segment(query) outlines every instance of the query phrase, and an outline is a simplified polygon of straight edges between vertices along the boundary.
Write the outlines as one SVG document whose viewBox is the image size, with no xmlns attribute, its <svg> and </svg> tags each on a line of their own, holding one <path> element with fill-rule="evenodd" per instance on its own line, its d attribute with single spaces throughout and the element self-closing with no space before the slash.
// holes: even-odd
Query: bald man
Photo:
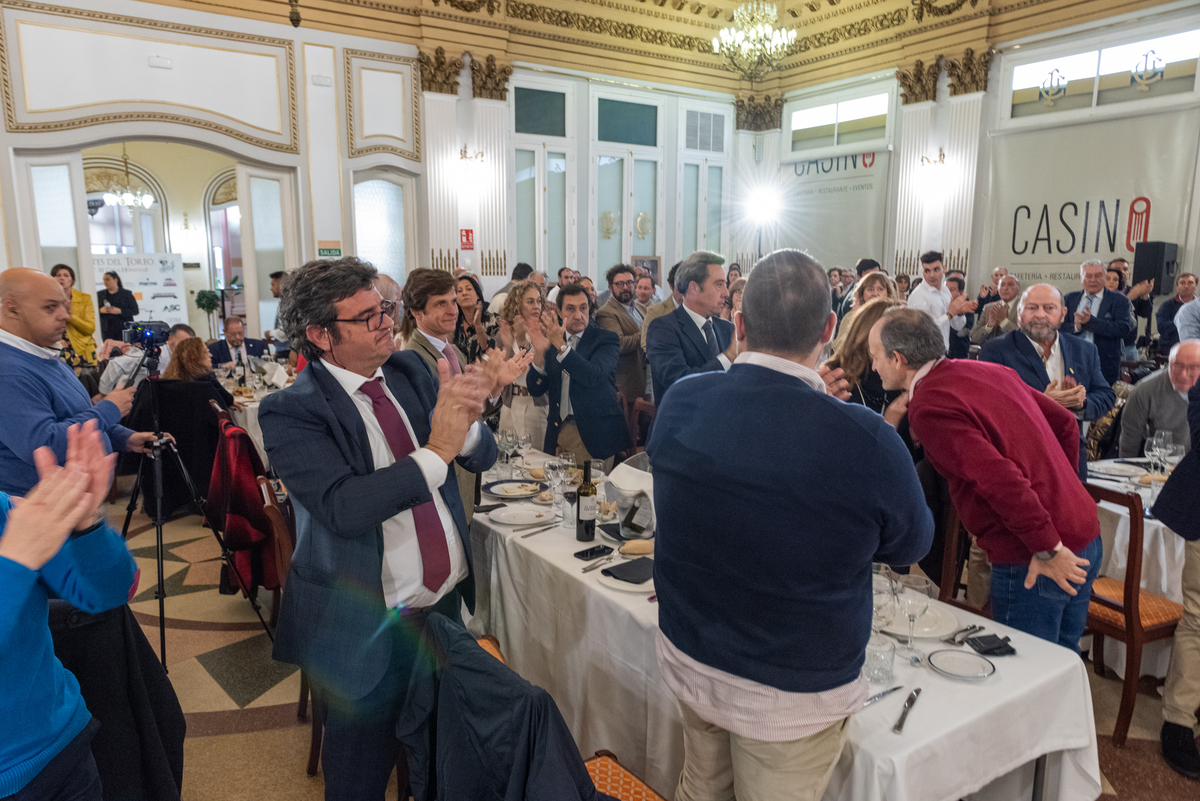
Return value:
<svg viewBox="0 0 1200 801">
<path fill-rule="evenodd" d="M 15 268 L 0 273 L 0 409 L 4 409 L 5 423 L 0 428 L 0 491 L 22 497 L 39 481 L 32 454 L 39 446 L 50 446 L 61 464 L 67 460 L 67 428 L 95 419 L 107 449 L 143 453 L 154 435 L 150 432 L 135 433 L 120 425 L 120 419 L 130 411 L 135 387 L 116 390 L 94 405 L 76 375 L 59 357 L 59 341 L 63 338 L 70 309 L 56 280 L 38 270 Z"/>
</svg>

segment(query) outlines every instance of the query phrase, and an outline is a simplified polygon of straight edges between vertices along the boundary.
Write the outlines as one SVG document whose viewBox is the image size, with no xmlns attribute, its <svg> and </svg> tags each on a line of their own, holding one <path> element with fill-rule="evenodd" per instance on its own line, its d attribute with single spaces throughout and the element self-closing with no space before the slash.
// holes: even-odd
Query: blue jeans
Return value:
<svg viewBox="0 0 1200 801">
<path fill-rule="evenodd" d="M 1024 584 L 1028 571 L 1028 564 L 992 565 L 991 600 L 993 617 L 995 621 L 1063 646 L 1078 653 L 1079 641 L 1085 628 L 1092 585 L 1098 573 L 1103 555 L 1102 539 L 1098 536 L 1075 556 L 1089 560 L 1086 583 L 1074 586 L 1078 593 L 1071 597 L 1048 577 L 1040 575 L 1032 589 L 1026 590 Z"/>
</svg>

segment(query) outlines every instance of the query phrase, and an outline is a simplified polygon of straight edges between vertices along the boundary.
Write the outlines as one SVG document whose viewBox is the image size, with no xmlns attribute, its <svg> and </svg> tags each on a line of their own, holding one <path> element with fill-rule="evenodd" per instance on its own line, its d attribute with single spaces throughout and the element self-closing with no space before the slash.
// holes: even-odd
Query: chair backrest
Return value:
<svg viewBox="0 0 1200 801">
<path fill-rule="evenodd" d="M 214 399 L 210 399 L 209 404 L 217 416 L 219 421 L 232 422 L 231 416 L 228 410 L 223 407 L 219 402 Z"/>
<path fill-rule="evenodd" d="M 634 400 L 630 414 L 631 420 L 632 437 L 637 451 L 644 450 L 656 413 L 656 404 L 641 398 Z M 646 430 L 646 438 L 638 442 L 638 436 L 641 430 L 643 420 L 647 421 Z"/>
<path fill-rule="evenodd" d="M 1125 618 L 1126 631 L 1131 632 L 1142 629 L 1139 603 L 1143 547 L 1144 524 L 1142 498 L 1137 492 L 1117 492 L 1088 482 L 1085 486 L 1096 503 L 1104 501 L 1122 506 L 1128 511 L 1130 522 L 1122 603 L 1117 603 L 1097 594 L 1092 595 L 1092 602 L 1122 613 Z"/>
<path fill-rule="evenodd" d="M 957 599 L 963 569 L 968 557 L 969 536 L 953 503 L 948 500 L 945 516 L 945 538 L 942 565 L 942 572 L 938 582 L 939 588 L 939 601 L 979 614 L 980 610 L 976 609 Z M 938 481 L 945 481 L 939 476 Z"/>
<path fill-rule="evenodd" d="M 258 482 L 264 503 L 264 514 L 270 523 L 280 587 L 284 589 L 289 573 L 296 537 L 294 525 L 294 516 L 285 511 L 283 504 L 290 507 L 290 500 L 286 496 L 282 505 L 279 501 L 270 479 L 265 476 L 259 476 Z"/>
</svg>

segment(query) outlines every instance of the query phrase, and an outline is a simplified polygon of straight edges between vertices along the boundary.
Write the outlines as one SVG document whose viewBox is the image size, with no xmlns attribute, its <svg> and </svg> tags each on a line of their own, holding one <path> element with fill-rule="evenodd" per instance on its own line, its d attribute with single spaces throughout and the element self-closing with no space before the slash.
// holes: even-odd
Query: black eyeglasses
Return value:
<svg viewBox="0 0 1200 801">
<path fill-rule="evenodd" d="M 381 302 L 379 313 L 372 313 L 367 316 L 353 319 L 345 319 L 335 318 L 335 322 L 354 323 L 362 323 L 366 324 L 367 329 L 370 333 L 378 330 L 383 326 L 383 320 L 386 315 L 394 321 L 393 315 L 397 306 L 396 302 L 386 300 Z"/>
</svg>

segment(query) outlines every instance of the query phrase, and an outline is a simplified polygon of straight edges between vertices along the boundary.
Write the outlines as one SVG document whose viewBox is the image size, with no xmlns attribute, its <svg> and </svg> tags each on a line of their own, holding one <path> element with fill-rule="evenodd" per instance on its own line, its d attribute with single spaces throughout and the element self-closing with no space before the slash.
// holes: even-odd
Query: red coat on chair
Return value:
<svg viewBox="0 0 1200 801">
<path fill-rule="evenodd" d="M 266 474 L 260 457 L 246 430 L 230 422 L 221 421 L 221 436 L 211 478 L 207 505 L 210 519 L 219 529 L 232 556 L 231 560 L 242 580 L 242 585 L 252 593 L 258 585 L 270 590 L 278 589 L 280 585 L 271 534 L 271 528 L 257 483 L 258 477 Z M 228 577 L 235 593 L 239 585 L 234 577 Z"/>
</svg>

